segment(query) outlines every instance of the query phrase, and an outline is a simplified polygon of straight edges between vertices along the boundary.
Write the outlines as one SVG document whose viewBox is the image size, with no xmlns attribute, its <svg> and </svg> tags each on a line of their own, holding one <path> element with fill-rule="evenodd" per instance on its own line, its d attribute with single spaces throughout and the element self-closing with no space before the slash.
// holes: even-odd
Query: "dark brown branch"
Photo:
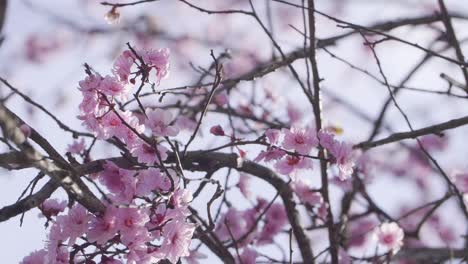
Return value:
<svg viewBox="0 0 468 264">
<path fill-rule="evenodd" d="M 422 136 L 432 134 L 438 134 L 443 131 L 450 129 L 456 128 L 468 124 L 468 116 L 466 116 L 461 118 L 455 119 L 445 122 L 427 127 L 407 132 L 395 133 L 385 138 L 379 140 L 373 141 L 367 141 L 359 143 L 354 146 L 355 148 L 368 149 L 383 145 L 392 143 L 411 138 L 413 139 Z"/>
<path fill-rule="evenodd" d="M 456 54 L 458 60 L 464 62 L 465 62 L 465 58 L 454 30 L 449 14 L 443 0 L 439 0 L 439 6 L 441 10 L 442 16 L 442 20 L 445 27 L 448 40 L 449 43 L 454 47 Z M 465 66 L 460 67 L 463 75 L 465 79 L 465 83 L 468 87 L 468 72 Z"/>
<path fill-rule="evenodd" d="M 4 207 L 0 209 L 0 222 L 2 222 L 21 214 L 39 205 L 52 195 L 52 193 L 61 185 L 56 181 L 52 179 L 44 185 L 41 189 L 34 194 L 30 195 L 19 201 L 11 205 Z"/>
</svg>

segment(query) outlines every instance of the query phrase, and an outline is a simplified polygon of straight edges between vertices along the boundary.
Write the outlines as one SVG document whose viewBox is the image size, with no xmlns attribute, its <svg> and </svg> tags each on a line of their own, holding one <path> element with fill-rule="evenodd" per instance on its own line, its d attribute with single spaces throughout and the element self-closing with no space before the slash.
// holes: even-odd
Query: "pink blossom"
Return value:
<svg viewBox="0 0 468 264">
<path fill-rule="evenodd" d="M 69 238 L 69 246 L 75 243 L 76 239 L 82 235 L 87 231 L 91 217 L 85 208 L 79 204 L 77 204 L 69 210 L 68 214 L 63 216 L 58 217 L 57 221 L 61 226 L 64 234 L 66 234 Z"/>
<path fill-rule="evenodd" d="M 145 223 L 149 222 L 149 217 L 146 210 L 134 208 L 117 208 L 117 227 L 120 231 L 122 243 L 129 247 L 133 249 L 146 249 L 145 243 L 151 241 L 151 235 L 145 227 Z"/>
<path fill-rule="evenodd" d="M 51 227 L 51 228 L 48 235 L 46 243 L 46 253 L 47 251 L 46 259 L 46 263 L 56 263 L 54 262 L 57 258 L 58 254 L 60 251 L 60 244 L 67 239 L 68 235 L 64 233 L 62 229 L 60 224 L 54 223 Z"/>
<path fill-rule="evenodd" d="M 314 191 L 311 190 L 311 188 L 306 181 L 302 179 L 299 179 L 293 182 L 293 189 L 294 191 L 302 202 L 311 206 L 315 206 L 323 203 L 323 198 L 320 192 Z"/>
<path fill-rule="evenodd" d="M 113 162 L 107 161 L 103 166 L 104 170 L 100 174 L 99 179 L 102 184 L 106 186 L 109 191 L 116 195 L 115 198 L 119 201 L 125 202 L 129 202 L 135 193 L 136 189 L 136 179 L 133 171 L 122 169 L 115 165 Z"/>
<path fill-rule="evenodd" d="M 106 75 L 101 81 L 98 88 L 97 89 L 104 94 L 110 96 L 121 96 L 125 95 L 128 91 L 128 90 L 118 79 L 113 76 Z"/>
<path fill-rule="evenodd" d="M 144 142 L 140 140 L 136 143 L 134 147 L 131 151 L 132 156 L 136 157 L 139 163 L 144 163 L 149 165 L 153 165 L 155 162 L 159 164 L 159 160 L 155 149 Z M 167 153 L 168 150 L 165 147 L 161 145 L 157 145 L 157 150 L 163 162 L 168 156 Z"/>
<path fill-rule="evenodd" d="M 177 127 L 181 130 L 183 130 L 194 131 L 197 123 L 193 120 L 183 115 L 179 115 L 177 118 L 175 123 Z"/>
<path fill-rule="evenodd" d="M 236 260 L 236 264 L 254 264 L 256 263 L 257 253 L 256 251 L 250 248 L 245 248 L 240 256 L 240 261 L 238 260 Z"/>
<path fill-rule="evenodd" d="M 148 118 L 145 123 L 151 130 L 154 136 L 163 136 L 161 137 L 170 136 L 172 137 L 178 135 L 179 131 L 178 127 L 171 125 L 172 120 L 173 122 L 173 117 L 170 111 L 161 109 L 147 110 L 146 114 Z"/>
<path fill-rule="evenodd" d="M 144 196 L 149 195 L 153 191 L 168 191 L 170 188 L 170 182 L 168 178 L 166 181 L 167 176 L 163 176 L 160 170 L 155 168 L 150 168 L 139 172 L 137 178 L 138 180 L 136 186 L 136 194 L 140 196 Z"/>
<path fill-rule="evenodd" d="M 105 244 L 109 240 L 115 236 L 117 232 L 117 209 L 109 205 L 106 210 L 104 215 L 101 217 L 93 217 L 91 220 L 89 229 L 87 232 L 87 237 L 90 241 L 95 242 L 101 245 Z"/>
<path fill-rule="evenodd" d="M 312 163 L 310 159 L 299 156 L 297 156 L 287 155 L 287 156 L 279 161 L 275 164 L 275 167 L 278 172 L 282 174 L 287 175 L 298 169 L 310 169 L 313 167 Z"/>
<path fill-rule="evenodd" d="M 47 253 L 45 250 L 38 250 L 40 251 L 35 251 L 30 254 L 24 258 L 23 259 L 20 263 L 21 264 L 44 264 Z"/>
<path fill-rule="evenodd" d="M 85 95 L 85 92 L 90 92 L 98 89 L 100 85 L 102 78 L 100 75 L 90 74 L 92 75 L 85 76 L 87 77 L 83 80 L 79 81 L 79 88 Z"/>
<path fill-rule="evenodd" d="M 369 219 L 361 219 L 363 220 L 359 220 L 351 222 L 348 229 L 349 234 L 348 245 L 350 247 L 360 247 L 364 245 L 367 240 L 367 235 L 375 226 L 375 222 Z"/>
<path fill-rule="evenodd" d="M 323 202 L 317 210 L 317 216 L 325 222 L 328 216 L 328 209 L 329 205 L 327 203 Z"/>
<path fill-rule="evenodd" d="M 150 232 L 145 228 L 141 227 L 137 228 L 134 228 L 121 233 L 121 242 L 125 245 L 132 250 L 140 251 L 140 250 L 145 252 L 143 253 L 146 253 L 147 247 L 146 243 L 147 243 L 153 240 L 153 239 Z M 136 263 L 140 263 L 142 262 L 138 262 Z"/>
<path fill-rule="evenodd" d="M 174 191 L 170 199 L 170 205 L 175 208 L 186 208 L 193 199 L 192 193 L 189 190 L 185 189 L 178 189 Z"/>
<path fill-rule="evenodd" d="M 224 130 L 223 129 L 220 125 L 215 125 L 217 126 L 212 126 L 210 129 L 210 133 L 216 136 L 224 136 L 225 134 Z"/>
<path fill-rule="evenodd" d="M 338 175 L 341 180 L 345 180 L 349 178 L 352 174 L 354 170 L 353 168 L 355 164 L 355 157 L 353 152 L 352 145 L 344 142 L 335 141 L 332 145 L 330 149 L 328 149 L 333 157 L 336 164 L 339 170 L 339 175 Z"/>
<path fill-rule="evenodd" d="M 293 128 L 289 129 L 283 129 L 282 131 L 284 134 L 284 140 L 282 145 L 284 149 L 288 150 L 292 150 L 296 151 L 301 154 L 305 154 L 305 155 L 309 154 L 312 148 L 318 146 L 318 140 L 315 132 L 311 129 L 304 129 Z"/>
<path fill-rule="evenodd" d="M 59 49 L 61 45 L 58 39 L 51 35 L 48 36 L 44 35 L 32 34 L 26 39 L 25 44 L 25 54 L 27 59 L 33 62 L 38 63 L 42 63 L 48 54 L 52 53 L 54 51 Z"/>
<path fill-rule="evenodd" d="M 268 210 L 265 215 L 265 223 L 259 235 L 258 239 L 260 244 L 271 243 L 276 235 L 281 232 L 282 228 L 285 226 L 288 221 L 288 218 L 284 206 L 278 203 L 276 203 L 271 205 L 271 206 Z"/>
<path fill-rule="evenodd" d="M 300 110 L 295 107 L 293 103 L 289 102 L 288 101 L 287 109 L 287 113 L 289 118 L 291 122 L 291 124 L 293 124 L 297 122 L 302 118 L 302 114 Z"/>
<path fill-rule="evenodd" d="M 334 135 L 325 130 L 321 129 L 317 134 L 318 139 L 321 146 L 328 150 L 332 149 L 333 146 L 335 142 Z"/>
<path fill-rule="evenodd" d="M 47 218 L 58 215 L 61 212 L 63 212 L 67 205 L 66 201 L 62 201 L 60 202 L 56 199 L 46 199 L 39 207 L 41 210 L 41 214 L 39 215 L 40 217 L 44 216 Z"/>
<path fill-rule="evenodd" d="M 214 102 L 219 106 L 223 106 L 227 104 L 229 101 L 228 95 L 226 91 L 223 91 L 219 93 L 214 97 Z"/>
<path fill-rule="evenodd" d="M 216 233 L 222 241 L 223 240 L 231 239 L 231 232 L 233 239 L 238 239 L 246 232 L 247 228 L 247 223 L 242 213 L 235 209 L 232 207 L 222 216 L 217 225 Z"/>
<path fill-rule="evenodd" d="M 269 142 L 269 143 L 273 145 L 277 143 L 281 134 L 281 131 L 277 129 L 267 129 L 265 132 L 265 134 Z"/>
<path fill-rule="evenodd" d="M 286 152 L 282 150 L 275 147 L 270 147 L 272 148 L 267 149 L 267 151 L 261 151 L 258 156 L 253 160 L 256 162 L 258 162 L 263 160 L 266 162 L 272 161 L 273 160 L 277 160 L 281 158 L 286 155 Z"/>
<path fill-rule="evenodd" d="M 116 213 L 117 221 L 117 225 L 119 230 L 124 233 L 132 233 L 137 229 L 144 226 L 149 221 L 149 217 L 146 211 L 141 209 L 135 208 L 118 208 Z"/>
<path fill-rule="evenodd" d="M 374 236 L 380 245 L 384 246 L 387 250 L 391 250 L 394 253 L 398 252 L 403 245 L 404 231 L 399 227 L 397 223 L 392 222 L 390 223 L 384 223 L 379 226 L 374 232 Z"/>
<path fill-rule="evenodd" d="M 149 67 L 156 70 L 156 82 L 158 83 L 164 78 L 168 76 L 169 72 L 169 49 L 165 48 L 166 49 L 148 50 L 143 50 L 138 52 L 138 54 L 142 57 L 144 61 L 147 65 Z"/>
<path fill-rule="evenodd" d="M 447 148 L 448 142 L 447 136 L 443 136 L 431 135 L 427 135 L 420 138 L 421 143 L 428 151 L 431 150 L 436 150 L 441 151 Z"/>
<path fill-rule="evenodd" d="M 249 176 L 243 173 L 240 173 L 239 178 L 238 184 L 237 185 L 240 191 L 244 196 L 244 197 L 249 198 L 252 196 L 252 192 L 249 189 Z"/>
<path fill-rule="evenodd" d="M 83 93 L 83 97 L 82 101 L 79 106 L 80 111 L 82 112 L 83 116 L 88 116 L 85 114 L 92 114 L 94 117 L 94 113 L 98 110 L 99 102 L 99 96 L 96 92 L 90 91 L 86 91 L 84 92 Z"/>
<path fill-rule="evenodd" d="M 128 81 L 128 77 L 130 76 L 131 72 L 131 68 L 134 62 L 133 54 L 129 50 L 125 50 L 115 61 L 113 67 L 113 73 L 117 75 L 119 78 L 119 80 L 125 83 Z"/>
<path fill-rule="evenodd" d="M 119 117 L 114 111 L 111 111 L 107 113 L 101 118 L 100 123 L 102 131 L 103 138 L 101 139 L 107 139 L 116 136 L 120 133 L 120 130 L 125 129 L 121 119 Z"/>
<path fill-rule="evenodd" d="M 189 247 L 191 242 L 192 237 L 196 227 L 193 223 L 186 223 L 184 219 L 174 219 L 168 223 L 163 227 L 164 240 L 159 251 L 164 252 L 165 258 L 172 262 L 172 263 L 176 263 L 180 257 L 185 257 L 190 255 Z"/>
<path fill-rule="evenodd" d="M 456 187 L 463 193 L 468 193 L 468 173 L 456 171 L 457 172 L 452 173 L 451 178 Z"/>
<path fill-rule="evenodd" d="M 83 138 L 79 141 L 76 140 L 75 139 L 73 143 L 68 145 L 67 150 L 67 152 L 69 152 L 72 154 L 78 154 L 82 153 L 85 149 L 85 141 Z"/>
</svg>

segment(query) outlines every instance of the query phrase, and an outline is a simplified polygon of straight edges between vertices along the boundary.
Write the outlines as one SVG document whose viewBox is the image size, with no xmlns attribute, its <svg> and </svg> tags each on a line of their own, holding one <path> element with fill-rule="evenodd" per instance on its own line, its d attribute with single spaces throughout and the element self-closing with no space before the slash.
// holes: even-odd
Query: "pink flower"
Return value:
<svg viewBox="0 0 468 264">
<path fill-rule="evenodd" d="M 119 230 L 124 233 L 127 232 L 132 232 L 136 229 L 140 227 L 144 227 L 145 223 L 149 222 L 149 217 L 146 211 L 136 208 L 117 208 L 117 214 L 116 212 L 117 221 L 117 225 Z"/>
<path fill-rule="evenodd" d="M 307 182 L 301 179 L 299 179 L 293 182 L 293 189 L 301 201 L 302 202 L 311 206 L 314 206 L 319 205 L 323 203 L 323 198 L 320 192 L 314 191 L 312 191 L 310 185 L 309 187 L 308 182 Z"/>
<path fill-rule="evenodd" d="M 146 114 L 148 118 L 145 123 L 151 130 L 154 136 L 163 136 L 161 137 L 169 136 L 173 137 L 177 135 L 179 131 L 178 127 L 171 125 L 172 120 L 173 122 L 173 117 L 170 111 L 165 110 L 157 108 L 159 109 L 148 110 Z"/>
<path fill-rule="evenodd" d="M 287 109 L 287 113 L 289 118 L 291 122 L 291 124 L 293 124 L 297 122 L 302 118 L 302 114 L 300 110 L 295 107 L 293 103 L 289 102 L 288 101 Z"/>
<path fill-rule="evenodd" d="M 111 111 L 107 113 L 101 118 L 100 123 L 102 131 L 103 138 L 101 139 L 106 139 L 110 138 L 114 136 L 118 136 L 125 127 L 120 118 L 119 119 L 120 114 L 118 115 L 113 111 Z"/>
<path fill-rule="evenodd" d="M 282 174 L 287 175 L 298 169 L 311 169 L 312 167 L 312 163 L 310 159 L 298 156 L 287 155 L 286 157 L 279 161 L 275 164 L 275 167 L 278 172 Z"/>
<path fill-rule="evenodd" d="M 174 208 L 187 208 L 189 204 L 193 199 L 192 193 L 189 190 L 185 189 L 178 189 L 176 190 L 175 190 L 170 199 L 170 205 Z"/>
<path fill-rule="evenodd" d="M 321 220 L 325 222 L 328 216 L 328 207 L 329 207 L 327 203 L 323 202 L 317 210 L 317 215 Z"/>
<path fill-rule="evenodd" d="M 247 227 L 247 223 L 242 213 L 235 209 L 236 208 L 231 207 L 218 222 L 216 230 L 216 234 L 218 235 L 221 240 L 226 240 L 231 239 L 230 233 L 232 233 L 232 237 L 236 239 L 240 238 L 248 229 Z M 229 226 L 229 231 L 228 229 Z"/>
<path fill-rule="evenodd" d="M 67 205 L 66 201 L 62 201 L 60 202 L 56 199 L 46 199 L 39 207 L 40 209 L 42 214 L 38 215 L 41 217 L 44 216 L 47 218 L 58 215 L 61 212 L 63 212 Z"/>
<path fill-rule="evenodd" d="M 464 172 L 460 172 L 456 171 L 458 172 L 454 172 L 451 176 L 453 182 L 458 189 L 463 193 L 468 193 L 468 173 Z"/>
<path fill-rule="evenodd" d="M 38 250 L 40 251 L 35 251 L 30 254 L 24 258 L 23 259 L 20 263 L 21 264 L 44 264 L 47 253 L 45 250 Z"/>
<path fill-rule="evenodd" d="M 226 91 L 222 91 L 214 97 L 214 101 L 218 106 L 222 106 L 226 105 L 229 101 L 228 95 Z"/>
<path fill-rule="evenodd" d="M 50 232 L 49 232 L 46 244 L 46 251 L 47 253 L 46 258 L 46 262 L 44 263 L 55 263 L 54 261 L 56 260 L 61 250 L 60 249 L 60 244 L 67 239 L 68 235 L 64 233 L 60 225 L 56 223 L 54 223 L 51 227 Z"/>
<path fill-rule="evenodd" d="M 258 239 L 260 244 L 271 243 L 276 235 L 281 232 L 282 228 L 285 226 L 288 221 L 288 218 L 284 206 L 278 203 L 275 203 L 269 208 L 265 215 L 265 223 L 259 235 Z"/>
<path fill-rule="evenodd" d="M 119 80 L 125 83 L 128 81 L 128 77 L 130 76 L 131 72 L 131 68 L 134 62 L 133 54 L 128 50 L 126 50 L 115 60 L 112 72 L 117 75 L 119 78 Z"/>
<path fill-rule="evenodd" d="M 183 115 L 179 115 L 176 120 L 175 125 L 181 130 L 183 130 L 194 131 L 196 127 L 197 123 L 193 120 Z"/>
<path fill-rule="evenodd" d="M 159 160 L 155 149 L 147 144 L 140 140 L 136 143 L 134 147 L 131 151 L 132 156 L 136 157 L 138 161 L 138 162 L 147 164 L 152 166 L 155 162 L 159 164 Z M 165 147 L 161 145 L 157 145 L 157 152 L 158 150 L 160 156 L 163 161 L 168 157 L 167 152 L 168 151 Z"/>
<path fill-rule="evenodd" d="M 108 206 L 105 213 L 102 217 L 92 217 L 89 229 L 87 232 L 87 237 L 91 242 L 95 242 L 101 245 L 105 244 L 109 240 L 115 236 L 117 232 L 117 209 L 111 206 Z"/>
<path fill-rule="evenodd" d="M 130 231 L 121 232 L 121 240 L 122 244 L 126 245 L 129 249 L 137 251 L 146 251 L 143 253 L 146 253 L 147 247 L 146 243 L 147 243 L 153 240 L 151 234 L 147 229 L 143 227 L 138 227 L 140 228 L 135 228 Z M 135 262 L 138 263 L 142 263 L 140 262 Z M 138 258 L 141 259 L 141 257 Z"/>
<path fill-rule="evenodd" d="M 82 116 L 87 116 L 87 114 L 94 116 L 94 113 L 98 110 L 99 102 L 99 97 L 97 93 L 93 91 L 86 91 L 84 92 L 83 93 L 83 99 L 79 106 L 79 108 L 82 114 L 85 114 Z"/>
<path fill-rule="evenodd" d="M 333 146 L 335 142 L 334 135 L 325 130 L 321 129 L 317 134 L 318 139 L 321 146 L 328 150 L 332 149 Z"/>
<path fill-rule="evenodd" d="M 224 136 L 225 134 L 224 130 L 223 129 L 220 125 L 215 125 L 217 126 L 212 126 L 210 129 L 210 133 L 216 136 Z"/>
<path fill-rule="evenodd" d="M 102 78 L 100 75 L 90 74 L 92 75 L 85 76 L 87 77 L 83 80 L 79 81 L 80 90 L 83 92 L 90 92 L 98 89 Z"/>
<path fill-rule="evenodd" d="M 384 223 L 379 226 L 374 232 L 374 236 L 380 245 L 384 246 L 386 249 L 390 250 L 394 253 L 398 252 L 403 245 L 404 231 L 399 227 L 397 223 L 392 222 L 390 223 Z"/>
<path fill-rule="evenodd" d="M 143 58 L 144 62 L 151 68 L 156 70 L 156 82 L 158 83 L 164 78 L 168 76 L 169 72 L 169 49 L 165 48 L 163 49 L 152 50 L 148 50 L 138 51 L 139 55 Z"/>
<path fill-rule="evenodd" d="M 252 192 L 249 189 L 249 176 L 243 173 L 240 173 L 239 178 L 238 184 L 237 185 L 240 191 L 244 196 L 244 197 L 249 198 L 252 196 Z"/>
<path fill-rule="evenodd" d="M 353 168 L 355 164 L 355 158 L 352 149 L 352 145 L 344 142 L 335 142 L 329 150 L 333 156 L 338 167 L 339 171 L 339 175 L 338 175 L 341 180 L 345 180 L 349 178 L 352 174 L 354 170 Z"/>
<path fill-rule="evenodd" d="M 257 253 L 256 251 L 250 248 L 245 248 L 240 256 L 241 261 L 237 260 L 236 259 L 236 264 L 240 264 L 238 263 L 245 264 L 254 264 L 256 263 Z"/>
<path fill-rule="evenodd" d="M 85 141 L 83 138 L 79 141 L 75 140 L 72 144 L 69 144 L 67 148 L 67 152 L 69 152 L 72 154 L 78 154 L 82 153 L 85 149 Z"/>
<path fill-rule="evenodd" d="M 117 216 L 117 227 L 120 231 L 122 243 L 129 247 L 133 249 L 146 249 L 145 243 L 151 241 L 151 235 L 146 228 L 145 224 L 149 222 L 149 218 L 150 219 L 146 210 L 134 208 L 118 208 L 116 218 Z"/>
<path fill-rule="evenodd" d="M 109 191 L 116 195 L 115 197 L 118 201 L 125 202 L 129 202 L 133 197 L 135 193 L 136 185 L 136 179 L 134 176 L 135 173 L 133 171 L 122 169 L 115 165 L 113 162 L 108 161 L 103 165 L 104 169 L 100 174 L 99 180 L 102 184 L 106 186 Z"/>
<path fill-rule="evenodd" d="M 281 134 L 281 131 L 277 129 L 267 129 L 265 132 L 265 134 L 269 142 L 269 143 L 273 145 L 277 143 Z"/>
<path fill-rule="evenodd" d="M 162 231 L 164 235 L 164 240 L 159 251 L 164 252 L 165 258 L 166 258 L 173 263 L 176 263 L 180 257 L 185 257 L 190 255 L 189 247 L 196 227 L 194 224 L 185 222 L 184 219 L 174 219 L 165 225 Z"/>
<path fill-rule="evenodd" d="M 256 162 L 258 162 L 263 160 L 266 162 L 272 161 L 273 160 L 277 160 L 281 158 L 285 155 L 286 155 L 286 152 L 282 150 L 275 147 L 270 147 L 272 148 L 267 149 L 267 151 L 261 151 L 258 156 L 253 160 Z"/>
<path fill-rule="evenodd" d="M 87 212 L 85 208 L 79 204 L 77 204 L 69 210 L 68 215 L 58 217 L 57 221 L 61 226 L 64 234 L 66 234 L 69 238 L 69 246 L 75 243 L 76 239 L 82 235 L 87 231 L 91 217 Z"/>
<path fill-rule="evenodd" d="M 282 145 L 284 149 L 289 150 L 293 150 L 301 154 L 305 154 L 305 155 L 309 154 L 312 148 L 318 146 L 318 140 L 315 132 L 311 129 L 303 129 L 293 128 L 291 130 L 285 129 L 281 130 L 285 134 L 283 143 Z"/>
<path fill-rule="evenodd" d="M 361 219 L 363 220 L 354 221 L 350 223 L 348 230 L 349 234 L 348 245 L 350 247 L 360 247 L 364 245 L 367 240 L 367 235 L 375 226 L 375 222 L 371 220 L 367 219 Z"/>
<path fill-rule="evenodd" d="M 101 81 L 99 85 L 98 90 L 104 94 L 110 96 L 124 96 L 128 92 L 124 85 L 116 78 L 112 76 L 106 75 Z"/>
<path fill-rule="evenodd" d="M 167 176 L 164 176 L 159 169 L 154 168 L 150 168 L 139 172 L 137 178 L 138 180 L 136 186 L 136 195 L 141 196 L 145 196 L 151 194 L 152 191 L 167 191 L 170 189 L 171 185 L 170 181 Z"/>
</svg>

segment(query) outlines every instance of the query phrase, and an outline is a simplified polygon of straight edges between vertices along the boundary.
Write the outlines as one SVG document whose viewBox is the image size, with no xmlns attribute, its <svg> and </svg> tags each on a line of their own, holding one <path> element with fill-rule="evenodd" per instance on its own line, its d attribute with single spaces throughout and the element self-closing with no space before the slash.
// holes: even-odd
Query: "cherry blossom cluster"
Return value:
<svg viewBox="0 0 468 264">
<path fill-rule="evenodd" d="M 229 208 L 223 215 L 217 223 L 215 232 L 221 241 L 226 242 L 234 240 L 237 247 L 241 251 L 238 263 L 252 264 L 256 263 L 256 259 L 258 255 L 254 248 L 267 245 L 274 243 L 274 238 L 282 232 L 283 228 L 287 225 L 288 221 L 287 215 L 284 206 L 279 203 L 274 203 L 270 204 L 264 199 L 258 198 L 255 206 L 251 208 L 241 211 L 233 207 Z"/>
<path fill-rule="evenodd" d="M 346 180 L 352 175 L 357 157 L 357 153 L 353 149 L 351 144 L 335 139 L 335 136 L 331 130 L 323 129 L 317 133 L 315 129 L 311 128 L 301 128 L 293 127 L 290 129 L 284 129 L 280 130 L 274 129 L 268 129 L 265 134 L 270 145 L 267 150 L 263 151 L 257 156 L 256 161 L 276 161 L 274 167 L 280 173 L 286 175 L 291 175 L 296 171 L 302 169 L 313 169 L 312 160 L 310 154 L 314 148 L 317 150 L 319 146 L 327 150 L 328 154 L 328 158 L 331 163 L 335 165 L 338 170 L 338 175 L 341 180 Z M 280 145 L 280 137 L 283 138 Z"/>
<path fill-rule="evenodd" d="M 22 264 L 57 263 L 94 263 L 95 258 L 100 257 L 100 263 L 154 263 L 166 259 L 175 264 L 182 257 L 188 257 L 190 243 L 196 226 L 186 219 L 191 215 L 188 206 L 192 199 L 191 191 L 182 188 L 180 178 L 175 169 L 164 167 L 163 162 L 167 157 L 167 148 L 162 145 L 165 138 L 176 136 L 179 132 L 179 128 L 173 124 L 172 113 L 161 109 L 147 110 L 141 117 L 131 112 L 118 110 L 117 105 L 126 101 L 137 77 L 142 77 L 141 82 L 150 82 L 150 76 L 153 72 L 157 83 L 169 74 L 168 54 L 168 49 L 135 51 L 131 49 L 123 52 L 114 63 L 113 75 L 102 76 L 87 67 L 87 77 L 78 83 L 84 98 L 80 105 L 80 118 L 85 126 L 100 140 L 114 139 L 123 142 L 129 152 L 138 162 L 142 169 L 132 170 L 122 168 L 109 160 L 103 166 L 103 171 L 94 176 L 107 191 L 101 201 L 108 206 L 102 215 L 93 215 L 78 203 L 65 212 L 66 203 L 51 199 L 47 200 L 39 207 L 43 215 L 51 225 L 45 248 L 32 253 L 23 259 Z M 82 154 L 85 150 L 85 145 L 83 141 L 69 145 L 68 151 L 73 154 Z"/>
</svg>

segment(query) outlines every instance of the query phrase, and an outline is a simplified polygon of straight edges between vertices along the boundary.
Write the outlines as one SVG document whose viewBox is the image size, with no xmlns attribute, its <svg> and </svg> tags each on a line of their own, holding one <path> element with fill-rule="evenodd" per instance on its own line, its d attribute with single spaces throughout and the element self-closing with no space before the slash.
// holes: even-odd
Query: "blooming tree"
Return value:
<svg viewBox="0 0 468 264">
<path fill-rule="evenodd" d="M 393 3 L 408 16 L 376 21 L 348 22 L 360 1 L 239 0 L 102 2 L 78 1 L 71 14 L 84 12 L 98 20 L 87 23 L 35 3 L 23 1 L 24 8 L 46 17 L 49 27 L 65 30 L 66 34 L 27 33 L 20 57 L 9 57 L 30 65 L 46 65 L 84 39 L 87 48 L 99 47 L 108 54 L 98 53 L 98 58 L 66 62 L 78 70 L 75 81 L 66 83 L 75 87 L 73 102 L 63 103 L 68 92 L 62 85 L 54 90 L 55 108 L 73 109 L 74 117 L 50 110 L 44 98 L 22 89 L 15 77 L 22 75 L 11 66 L 8 71 L 1 69 L 0 112 L 1 142 L 0 167 L 12 174 L 24 171 L 36 173 L 17 200 L 0 208 L 0 222 L 21 219 L 33 209 L 39 212 L 38 220 L 45 225 L 46 238 L 41 249 L 26 254 L 20 263 L 286 263 L 424 263 L 468 260 L 468 173 L 465 159 L 457 160 L 467 148 L 456 149 L 465 142 L 457 138 L 468 121 L 468 116 L 454 118 L 438 109 L 467 102 L 468 74 L 461 28 L 468 17 L 442 0 L 431 3 Z M 14 15 L 3 0 L 0 4 L 0 25 Z M 393 52 L 401 47 L 408 50 L 407 61 L 392 61 Z M 46 83 L 63 75 L 63 68 L 50 75 L 43 73 L 41 82 Z M 35 118 L 40 114 L 53 122 L 54 126 L 45 126 Z M 359 85 L 370 88 L 350 87 L 363 76 L 372 80 Z M 6 30 L 3 49 L 18 51 L 18 47 L 8 46 L 9 36 Z M 414 31 L 424 35 L 417 43 L 409 33 Z M 417 100 L 426 115 L 411 107 Z M 401 75 L 401 82 L 393 85 L 393 79 Z M 67 147 L 57 145 L 59 140 L 65 140 Z"/>
</svg>

